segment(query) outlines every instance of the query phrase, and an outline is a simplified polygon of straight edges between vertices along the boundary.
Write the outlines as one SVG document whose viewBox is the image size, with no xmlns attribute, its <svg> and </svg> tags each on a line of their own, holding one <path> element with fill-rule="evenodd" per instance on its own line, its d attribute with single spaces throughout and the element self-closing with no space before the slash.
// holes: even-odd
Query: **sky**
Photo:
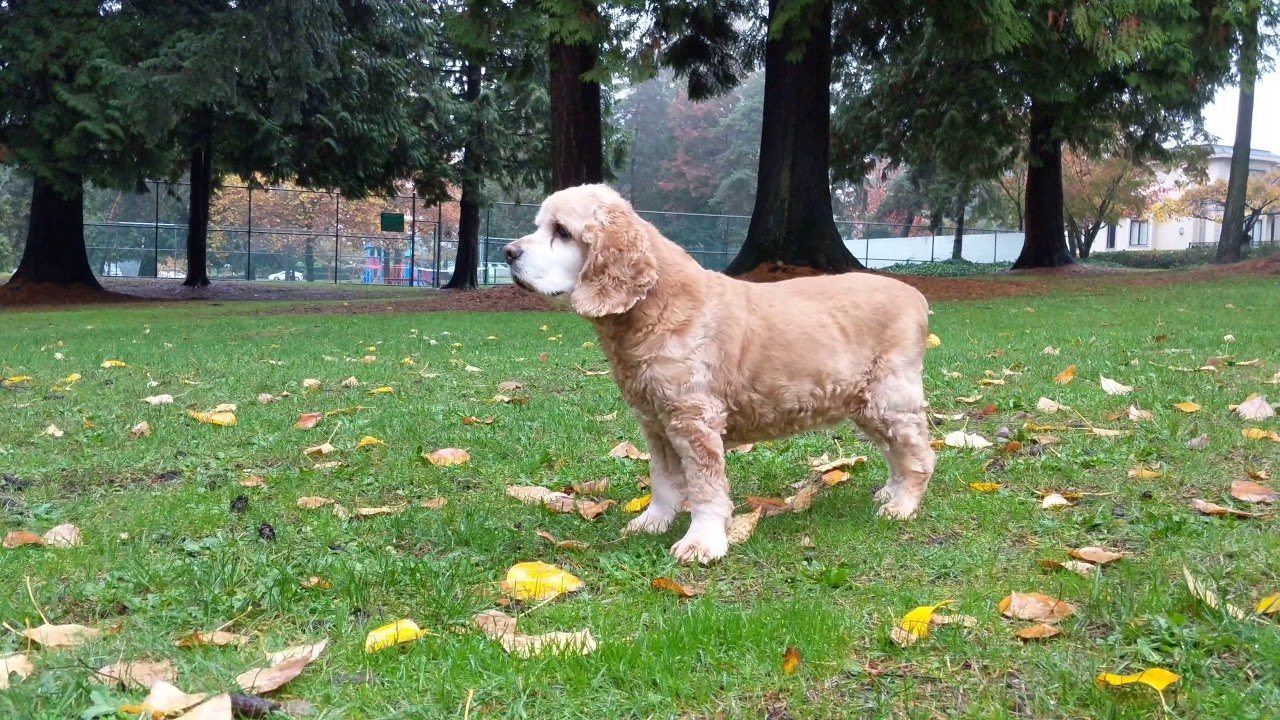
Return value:
<svg viewBox="0 0 1280 720">
<path fill-rule="evenodd" d="M 1252 149 L 1261 149 L 1280 154 L 1280 72 L 1274 70 L 1259 80 L 1255 87 L 1255 103 L 1252 128 Z M 1239 91 L 1237 87 L 1229 87 L 1219 92 L 1213 102 L 1205 111 L 1205 121 L 1208 132 L 1219 137 L 1221 143 L 1231 145 L 1234 141 L 1237 107 Z"/>
</svg>

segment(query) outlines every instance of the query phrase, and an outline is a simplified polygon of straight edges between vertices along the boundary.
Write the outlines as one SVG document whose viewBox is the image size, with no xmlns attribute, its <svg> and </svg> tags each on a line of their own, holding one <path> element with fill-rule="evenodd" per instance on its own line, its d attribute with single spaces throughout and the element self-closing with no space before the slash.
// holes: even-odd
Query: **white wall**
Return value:
<svg viewBox="0 0 1280 720">
<path fill-rule="evenodd" d="M 852 254 L 870 268 L 880 268 L 900 263 L 920 263 L 950 259 L 954 235 L 946 235 L 845 240 L 845 244 Z M 1024 233 L 1010 231 L 994 233 L 965 234 L 962 255 L 964 259 L 976 263 L 1013 262 L 1019 254 L 1023 245 Z"/>
</svg>

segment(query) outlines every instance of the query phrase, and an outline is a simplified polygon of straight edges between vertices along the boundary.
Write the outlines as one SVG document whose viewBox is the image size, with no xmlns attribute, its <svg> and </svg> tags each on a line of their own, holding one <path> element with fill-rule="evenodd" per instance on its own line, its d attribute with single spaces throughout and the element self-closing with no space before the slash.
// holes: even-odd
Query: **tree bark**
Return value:
<svg viewBox="0 0 1280 720">
<path fill-rule="evenodd" d="M 1243 258 L 1243 248 L 1249 241 L 1245 225 L 1245 205 L 1248 186 L 1255 84 L 1258 71 L 1258 30 L 1260 3 L 1251 3 L 1242 33 L 1239 63 L 1240 84 L 1236 128 L 1221 232 L 1214 259 L 1215 263 L 1237 262 Z"/>
<path fill-rule="evenodd" d="M 1025 200 L 1025 236 L 1022 250 L 1012 269 L 1055 267 L 1073 264 L 1074 260 L 1067 246 L 1064 219 L 1064 203 L 1062 165 L 1062 140 L 1054 134 L 1054 110 L 1033 100 L 1030 111 L 1028 159 Z"/>
<path fill-rule="evenodd" d="M 212 129 L 205 125 L 192 151 L 190 162 L 190 189 L 187 240 L 187 271 L 183 286 L 200 287 L 210 285 L 207 266 L 207 242 L 213 175 Z"/>
<path fill-rule="evenodd" d="M 84 235 L 82 178 L 78 175 L 67 178 L 74 189 L 70 194 L 65 195 L 47 180 L 37 177 L 33 181 L 26 245 L 20 263 L 9 284 L 14 286 L 25 283 L 48 283 L 62 285 L 77 285 L 102 290 L 89 263 Z"/>
<path fill-rule="evenodd" d="M 307 282 L 315 282 L 315 254 L 316 238 L 312 236 L 305 240 L 304 248 L 305 278 Z"/>
<path fill-rule="evenodd" d="M 968 196 L 966 191 L 962 189 L 957 195 L 955 213 L 956 225 L 951 256 L 951 260 L 955 261 L 959 261 L 963 259 L 963 243 Z"/>
<path fill-rule="evenodd" d="M 584 184 L 604 182 L 604 165 L 601 90 L 599 83 L 582 79 L 583 75 L 596 67 L 597 57 L 595 44 L 568 45 L 553 37 L 549 47 L 550 72 L 551 138 L 551 178 L 553 191 Z M 583 11 L 595 13 L 594 5 L 584 4 Z"/>
<path fill-rule="evenodd" d="M 483 159 L 477 149 L 474 137 L 478 127 L 473 123 L 473 132 L 469 133 L 463 149 L 458 244 L 454 271 L 443 289 L 474 289 L 478 287 L 479 241 L 481 192 L 480 187 Z M 463 101 L 473 106 L 480 96 L 482 84 L 482 67 L 478 64 L 468 61 L 464 66 L 466 81 L 463 96 Z"/>
<path fill-rule="evenodd" d="M 765 263 L 784 263 L 836 273 L 862 267 L 845 245 L 834 221 L 830 185 L 830 91 L 832 60 L 832 0 L 818 0 L 782 28 L 773 27 L 781 0 L 769 0 L 769 19 L 771 30 L 782 34 L 769 36 L 765 53 L 765 86 L 757 190 L 753 212 L 745 241 L 736 258 L 724 271 L 730 275 L 742 275 Z M 794 53 L 803 53 L 795 63 L 788 58 Z"/>
</svg>

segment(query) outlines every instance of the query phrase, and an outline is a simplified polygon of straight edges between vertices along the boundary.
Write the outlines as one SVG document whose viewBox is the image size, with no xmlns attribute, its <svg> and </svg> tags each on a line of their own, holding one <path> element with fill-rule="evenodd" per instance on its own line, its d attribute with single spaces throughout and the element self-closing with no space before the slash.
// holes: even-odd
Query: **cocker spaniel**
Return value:
<svg viewBox="0 0 1280 720">
<path fill-rule="evenodd" d="M 646 510 L 626 526 L 624 533 L 664 533 L 687 502 L 692 518 L 689 530 L 670 550 L 679 561 L 708 563 L 723 557 L 728 549 L 727 525 L 733 511 L 725 469 L 725 449 L 739 444 L 783 437 L 852 420 L 876 443 L 887 460 L 891 476 L 877 495 L 882 517 L 909 518 L 916 512 L 936 464 L 925 419 L 922 377 L 929 310 L 925 298 L 912 287 L 887 277 L 863 273 L 795 279 L 766 284 L 744 282 L 705 269 L 635 213 L 621 196 L 605 185 L 586 185 L 555 192 L 544 201 L 536 218 L 536 231 L 504 247 L 514 282 L 526 290 L 561 301 L 594 325 L 623 397 L 637 413 L 651 457 L 652 502 Z"/>
</svg>

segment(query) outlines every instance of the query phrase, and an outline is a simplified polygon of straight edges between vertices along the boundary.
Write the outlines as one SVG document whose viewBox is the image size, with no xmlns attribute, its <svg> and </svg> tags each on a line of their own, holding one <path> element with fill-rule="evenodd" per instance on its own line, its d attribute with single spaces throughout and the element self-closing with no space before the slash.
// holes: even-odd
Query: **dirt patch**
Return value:
<svg viewBox="0 0 1280 720">
<path fill-rule="evenodd" d="M 77 305 L 94 305 L 139 302 L 139 298 L 119 293 L 82 286 L 66 286 L 44 283 L 11 283 L 0 285 L 0 308 L 18 308 L 61 307 Z"/>
</svg>

